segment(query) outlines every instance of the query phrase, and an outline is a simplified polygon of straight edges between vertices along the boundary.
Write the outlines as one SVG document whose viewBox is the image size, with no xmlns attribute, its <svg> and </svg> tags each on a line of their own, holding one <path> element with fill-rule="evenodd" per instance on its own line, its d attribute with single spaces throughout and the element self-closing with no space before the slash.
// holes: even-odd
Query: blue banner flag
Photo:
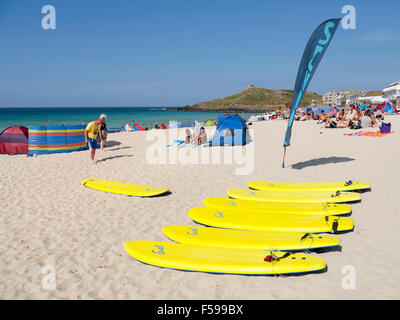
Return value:
<svg viewBox="0 0 400 320">
<path fill-rule="evenodd" d="M 286 152 L 286 147 L 290 145 L 292 127 L 297 108 L 298 108 L 311 80 L 319 64 L 335 33 L 341 19 L 337 18 L 335 19 L 329 19 L 318 26 L 311 36 L 305 49 L 299 68 L 294 89 L 290 115 L 283 146 L 284 146 Z M 284 161 L 283 166 L 284 168 Z"/>
</svg>

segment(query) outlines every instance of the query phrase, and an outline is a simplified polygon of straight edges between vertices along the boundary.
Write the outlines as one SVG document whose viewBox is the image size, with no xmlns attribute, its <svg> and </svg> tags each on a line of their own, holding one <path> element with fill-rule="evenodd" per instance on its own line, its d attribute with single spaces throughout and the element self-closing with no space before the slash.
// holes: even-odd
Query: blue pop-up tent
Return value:
<svg viewBox="0 0 400 320">
<path fill-rule="evenodd" d="M 223 115 L 218 118 L 216 131 L 212 140 L 211 143 L 212 146 L 225 145 L 245 145 L 247 142 L 247 126 L 244 120 L 236 116 L 230 115 Z"/>
</svg>

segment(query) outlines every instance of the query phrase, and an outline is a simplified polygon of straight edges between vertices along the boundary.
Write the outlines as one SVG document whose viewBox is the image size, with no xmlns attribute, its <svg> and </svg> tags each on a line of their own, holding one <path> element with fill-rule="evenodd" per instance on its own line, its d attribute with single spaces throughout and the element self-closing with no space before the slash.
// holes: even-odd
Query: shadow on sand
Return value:
<svg viewBox="0 0 400 320">
<path fill-rule="evenodd" d="M 105 150 L 110 151 L 114 151 L 127 149 L 131 149 L 133 147 L 126 146 L 124 147 L 119 147 L 111 149 L 106 148 L 108 149 Z"/>
<path fill-rule="evenodd" d="M 115 141 L 110 140 L 112 141 L 107 141 L 106 146 L 107 148 L 117 146 L 121 144 L 121 142 Z"/>
<path fill-rule="evenodd" d="M 325 158 L 321 158 L 309 160 L 304 162 L 300 162 L 293 165 L 292 166 L 293 169 L 300 170 L 309 167 L 334 163 L 341 163 L 346 162 L 353 161 L 356 159 L 345 157 L 329 157 Z"/>
<path fill-rule="evenodd" d="M 115 159 L 120 158 L 127 157 L 131 157 L 134 155 L 119 155 L 115 156 L 104 158 L 100 160 L 98 160 L 98 162 L 102 162 Z"/>
</svg>

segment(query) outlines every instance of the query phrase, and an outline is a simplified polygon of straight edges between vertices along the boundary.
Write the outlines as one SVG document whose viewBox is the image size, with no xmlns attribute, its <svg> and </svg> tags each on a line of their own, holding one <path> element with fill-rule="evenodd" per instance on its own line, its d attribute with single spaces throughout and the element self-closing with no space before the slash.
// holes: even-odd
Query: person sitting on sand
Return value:
<svg viewBox="0 0 400 320">
<path fill-rule="evenodd" d="M 337 110 L 336 106 L 333 106 L 331 112 L 331 118 L 336 118 L 337 114 L 338 114 L 338 110 Z"/>
<path fill-rule="evenodd" d="M 302 121 L 306 120 L 306 113 L 302 108 L 301 110 L 297 110 L 297 111 L 295 115 L 295 120 L 298 121 Z"/>
<path fill-rule="evenodd" d="M 196 140 L 197 145 L 203 144 L 207 142 L 207 135 L 204 127 L 201 127 L 200 131 L 197 137 L 197 142 Z"/>
<path fill-rule="evenodd" d="M 346 113 L 344 109 L 341 109 L 339 113 L 337 114 L 336 119 L 339 121 L 345 121 L 346 119 Z"/>
<path fill-rule="evenodd" d="M 325 124 L 324 128 L 328 128 L 326 127 L 333 128 L 344 128 L 348 127 L 348 123 L 346 121 L 342 120 L 334 120 L 331 118 L 327 118 L 326 124 Z"/>
<path fill-rule="evenodd" d="M 154 128 L 155 129 L 160 129 L 157 122 L 156 121 Z"/>
<path fill-rule="evenodd" d="M 369 117 L 371 118 L 372 124 L 373 127 L 378 126 L 376 118 L 374 112 L 370 111 L 372 112 L 369 112 Z"/>
<path fill-rule="evenodd" d="M 366 112 L 365 112 L 364 116 L 360 118 L 360 125 L 362 128 L 371 127 L 375 127 L 377 124 L 376 119 L 373 113 L 374 112 L 368 111 Z"/>
<path fill-rule="evenodd" d="M 191 143 L 192 134 L 191 133 L 190 129 L 186 128 L 185 132 L 186 134 L 185 140 L 184 143 L 186 144 Z"/>
<path fill-rule="evenodd" d="M 379 119 L 384 120 L 384 117 L 381 109 L 378 109 L 374 114 L 375 119 Z"/>
<path fill-rule="evenodd" d="M 298 116 L 295 120 L 299 121 L 303 121 L 307 120 L 307 116 L 306 112 L 302 111 L 300 116 Z"/>
<path fill-rule="evenodd" d="M 327 117 L 324 110 L 322 110 L 319 116 L 319 120 L 318 120 L 317 124 L 323 123 L 327 121 Z"/>
<path fill-rule="evenodd" d="M 332 120 L 332 118 L 331 117 L 327 117 L 325 123 L 325 125 L 321 128 L 328 128 L 326 127 L 332 128 L 336 128 L 337 126 L 337 125 L 336 121 Z"/>
<path fill-rule="evenodd" d="M 361 128 L 365 128 L 372 127 L 373 125 L 371 117 L 369 116 L 369 112 L 367 111 L 361 118 L 360 116 L 359 122 L 359 126 L 361 126 Z"/>
<path fill-rule="evenodd" d="M 106 114 L 101 114 L 98 120 L 93 121 L 88 124 L 85 130 L 85 143 L 88 144 L 91 163 L 94 164 L 96 163 L 95 159 L 95 155 L 97 146 L 97 139 L 99 138 L 101 144 L 102 139 L 101 134 L 99 134 L 101 129 L 101 125 L 103 124 L 106 119 Z"/>
<path fill-rule="evenodd" d="M 312 120 L 313 117 L 312 116 L 311 112 L 306 112 L 308 113 L 303 112 L 301 117 L 297 120 L 301 121 Z"/>
<path fill-rule="evenodd" d="M 357 121 L 364 115 L 360 108 L 358 107 L 357 106 L 355 114 L 351 120 L 353 121 Z"/>
</svg>

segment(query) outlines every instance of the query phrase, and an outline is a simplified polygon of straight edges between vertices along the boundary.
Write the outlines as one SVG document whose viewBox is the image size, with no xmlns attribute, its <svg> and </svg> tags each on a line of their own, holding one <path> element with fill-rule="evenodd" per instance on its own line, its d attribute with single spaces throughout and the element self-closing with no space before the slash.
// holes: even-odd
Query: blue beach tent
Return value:
<svg viewBox="0 0 400 320">
<path fill-rule="evenodd" d="M 218 117 L 216 132 L 211 142 L 211 146 L 232 145 L 244 145 L 248 142 L 247 131 L 247 126 L 244 120 L 236 116 L 230 115 L 225 115 Z"/>
</svg>

